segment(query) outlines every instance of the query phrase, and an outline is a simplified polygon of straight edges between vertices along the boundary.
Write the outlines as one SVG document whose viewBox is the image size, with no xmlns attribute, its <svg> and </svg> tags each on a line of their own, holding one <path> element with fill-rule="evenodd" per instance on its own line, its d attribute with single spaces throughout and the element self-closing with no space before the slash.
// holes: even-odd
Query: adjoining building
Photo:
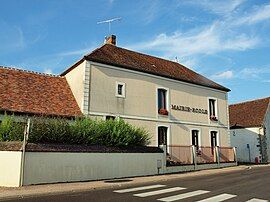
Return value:
<svg viewBox="0 0 270 202">
<path fill-rule="evenodd" d="M 230 129 L 231 145 L 237 148 L 237 157 L 239 162 L 249 162 L 253 163 L 258 162 L 269 162 L 270 150 L 270 97 L 265 98 L 234 104 L 229 106 L 230 122 Z"/>
<path fill-rule="evenodd" d="M 78 61 L 58 76 L 52 76 L 19 70 L 0 68 L 0 110 L 20 114 L 42 114 L 56 116 L 74 117 L 83 115 L 95 118 L 107 119 L 119 117 L 136 126 L 146 127 L 151 136 L 151 145 L 179 145 L 188 146 L 193 145 L 198 149 L 202 146 L 213 147 L 217 146 L 226 147 L 230 146 L 228 104 L 228 95 L 229 89 L 214 82 L 178 63 L 160 58 L 136 52 L 122 48 L 116 46 L 116 37 L 113 35 L 108 37 L 106 43 L 89 54 L 84 56 Z"/>
<path fill-rule="evenodd" d="M 15 115 L 37 115 L 54 116 L 67 117 L 69 118 L 78 116 L 82 116 L 80 109 L 64 76 L 63 77 L 29 71 L 6 67 L 0 66 L 0 113 L 11 113 Z"/>
</svg>

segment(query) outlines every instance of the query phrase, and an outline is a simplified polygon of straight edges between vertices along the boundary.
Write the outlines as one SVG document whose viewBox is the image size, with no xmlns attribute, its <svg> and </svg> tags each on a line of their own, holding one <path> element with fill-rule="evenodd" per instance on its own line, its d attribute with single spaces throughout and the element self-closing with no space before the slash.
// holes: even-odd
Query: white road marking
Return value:
<svg viewBox="0 0 270 202">
<path fill-rule="evenodd" d="M 155 191 L 146 192 L 144 193 L 134 194 L 134 196 L 141 197 L 146 197 L 160 194 L 174 192 L 174 191 L 178 191 L 186 189 L 187 188 L 177 187 L 172 187 L 174 188 L 163 189 Z"/>
<path fill-rule="evenodd" d="M 194 191 L 182 194 L 172 196 L 159 199 L 158 200 L 160 201 L 169 202 L 183 199 L 188 198 L 199 195 L 209 193 L 209 191 L 201 190 L 196 190 L 198 191 Z"/>
<path fill-rule="evenodd" d="M 252 199 L 251 199 L 245 202 L 268 202 L 268 200 L 265 200 L 254 198 Z"/>
<path fill-rule="evenodd" d="M 212 197 L 202 200 L 196 202 L 220 202 L 236 197 L 236 195 L 226 194 L 227 193 L 223 194 L 222 194 Z"/>
<path fill-rule="evenodd" d="M 163 187 L 167 186 L 166 185 L 162 185 L 158 184 L 159 185 L 154 185 L 139 187 L 126 189 L 120 190 L 113 191 L 115 192 L 118 193 L 124 193 L 136 191 L 151 189 Z"/>
</svg>

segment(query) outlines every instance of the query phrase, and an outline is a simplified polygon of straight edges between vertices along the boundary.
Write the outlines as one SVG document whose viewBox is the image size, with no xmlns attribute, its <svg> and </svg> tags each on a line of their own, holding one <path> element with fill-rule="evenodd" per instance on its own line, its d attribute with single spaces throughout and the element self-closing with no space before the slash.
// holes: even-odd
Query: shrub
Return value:
<svg viewBox="0 0 270 202">
<path fill-rule="evenodd" d="M 87 118 L 78 118 L 72 121 L 65 119 L 58 118 L 54 118 L 34 117 L 31 122 L 31 128 L 29 138 L 29 142 L 36 143 L 53 143 L 68 144 L 91 145 L 120 146 L 143 146 L 149 144 L 149 133 L 145 129 L 141 128 L 137 128 L 127 123 L 122 120 L 94 120 Z"/>
<path fill-rule="evenodd" d="M 24 124 L 25 123 L 16 122 L 14 118 L 14 116 L 9 116 L 5 114 L 0 125 L 0 141 L 21 141 L 23 140 Z"/>
</svg>

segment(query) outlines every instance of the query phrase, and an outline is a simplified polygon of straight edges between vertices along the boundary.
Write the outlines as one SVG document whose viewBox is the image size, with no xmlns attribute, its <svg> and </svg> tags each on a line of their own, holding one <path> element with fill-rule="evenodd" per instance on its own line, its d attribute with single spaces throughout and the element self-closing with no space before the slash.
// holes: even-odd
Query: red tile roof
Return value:
<svg viewBox="0 0 270 202">
<path fill-rule="evenodd" d="M 230 127 L 259 127 L 263 125 L 264 123 L 264 119 L 269 105 L 270 99 L 270 97 L 266 97 L 268 98 L 264 98 L 245 102 L 231 105 L 229 107 L 230 123 Z"/>
<path fill-rule="evenodd" d="M 171 61 L 140 53 L 118 47 L 114 45 L 108 44 L 104 44 L 104 45 L 85 56 L 75 64 L 61 74 L 64 75 L 76 67 L 80 63 L 85 60 L 111 65 L 133 70 L 147 73 L 160 76 L 190 83 L 198 85 L 212 88 L 228 92 L 229 89 L 214 82 L 199 74 L 176 62 Z"/>
<path fill-rule="evenodd" d="M 64 116 L 71 117 L 83 115 L 80 110 L 68 84 L 65 78 L 63 77 L 49 75 L 36 73 L 12 68 L 7 68 L 0 66 L 0 111 L 16 112 L 21 113 L 38 114 L 47 115 Z"/>
</svg>

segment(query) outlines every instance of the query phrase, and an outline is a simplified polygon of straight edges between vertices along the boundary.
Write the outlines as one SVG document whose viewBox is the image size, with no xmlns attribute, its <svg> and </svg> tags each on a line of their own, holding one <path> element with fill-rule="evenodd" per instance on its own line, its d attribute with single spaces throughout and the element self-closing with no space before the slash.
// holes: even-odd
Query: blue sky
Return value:
<svg viewBox="0 0 270 202">
<path fill-rule="evenodd" d="M 116 34 L 118 46 L 173 60 L 177 57 L 179 62 L 225 86 L 232 90 L 229 94 L 230 103 L 270 96 L 270 2 L 261 0 L 180 0 L 176 1 L 158 0 L 149 1 L 141 0 L 132 1 L 122 0 L 102 0 L 96 1 L 83 0 L 48 0 L 44 1 L 36 0 L 1 0 L 0 25 L 1 29 L 0 36 L 0 65 L 17 67 L 35 71 L 58 74 L 84 55 L 102 44 L 105 36 L 109 34 L 107 24 L 96 24 L 99 21 L 121 16 L 122 20 L 113 24 L 111 33 Z"/>
</svg>

